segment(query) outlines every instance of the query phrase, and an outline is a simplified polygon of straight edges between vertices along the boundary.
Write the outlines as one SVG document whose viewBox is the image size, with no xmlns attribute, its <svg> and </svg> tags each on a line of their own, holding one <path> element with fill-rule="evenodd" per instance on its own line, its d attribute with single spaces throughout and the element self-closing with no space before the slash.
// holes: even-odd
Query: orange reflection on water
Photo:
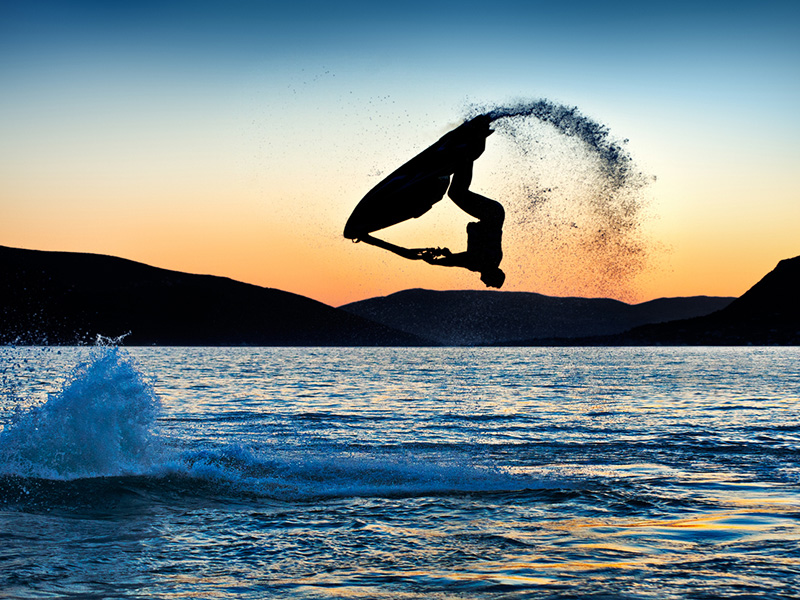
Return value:
<svg viewBox="0 0 800 600">
<path fill-rule="evenodd" d="M 574 561 L 552 562 L 528 562 L 508 563 L 496 564 L 498 570 L 512 570 L 516 569 L 523 570 L 534 570 L 541 569 L 569 571 L 574 570 L 579 571 L 607 569 L 642 568 L 654 565 L 668 563 L 669 561 L 665 559 L 649 559 L 622 561 Z M 550 582 L 555 580 L 549 580 L 545 578 L 524 578 L 527 579 L 540 579 L 544 582 Z M 505 574 L 500 577 L 510 577 Z"/>
<path fill-rule="evenodd" d="M 201 576 L 184 573 L 168 573 L 161 576 L 180 589 L 170 592 L 166 597 L 173 598 L 209 598 L 209 589 L 213 589 L 214 598 L 235 598 L 240 597 L 237 588 L 242 582 L 231 576 L 216 575 L 212 576 Z"/>
</svg>

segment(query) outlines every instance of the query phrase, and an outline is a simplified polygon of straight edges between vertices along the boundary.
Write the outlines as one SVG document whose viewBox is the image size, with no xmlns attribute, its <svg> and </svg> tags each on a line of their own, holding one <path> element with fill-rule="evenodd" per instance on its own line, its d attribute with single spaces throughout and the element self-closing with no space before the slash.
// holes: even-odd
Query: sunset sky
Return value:
<svg viewBox="0 0 800 600">
<path fill-rule="evenodd" d="M 543 130 L 530 155 L 521 157 L 501 134 L 490 138 L 487 153 L 477 162 L 473 190 L 503 202 L 507 212 L 504 289 L 559 295 L 594 295 L 641 301 L 663 296 L 740 295 L 781 260 L 800 253 L 800 2 L 416 2 L 393 3 L 228 1 L 47 2 L 11 0 L 0 3 L 0 246 L 110 254 L 180 271 L 214 274 L 302 294 L 334 305 L 409 288 L 484 289 L 475 273 L 412 262 L 342 237 L 343 224 L 360 198 L 385 175 L 463 120 L 472 105 L 500 106 L 524 99 L 544 98 L 577 108 L 620 139 L 650 183 L 637 192 L 639 254 L 595 257 L 579 236 L 594 226 L 578 202 L 567 202 L 573 181 L 587 178 L 587 159 L 575 145 Z M 394 241 L 463 249 L 468 218 L 445 201 L 427 216 L 385 234 Z M 596 264 L 618 261 L 622 276 L 599 278 Z M 563 198 L 531 205 L 537 190 L 552 189 Z"/>
</svg>

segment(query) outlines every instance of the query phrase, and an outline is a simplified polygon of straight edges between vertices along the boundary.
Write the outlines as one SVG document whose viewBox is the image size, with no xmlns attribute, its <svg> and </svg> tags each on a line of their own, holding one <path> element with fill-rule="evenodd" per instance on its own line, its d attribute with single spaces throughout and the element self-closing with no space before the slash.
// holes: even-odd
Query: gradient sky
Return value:
<svg viewBox="0 0 800 600">
<path fill-rule="evenodd" d="M 401 6 L 356 2 L 101 2 L 32 2 L 0 3 L 0 245 L 110 254 L 182 271 L 214 274 L 303 294 L 333 305 L 410 288 L 483 289 L 476 274 L 409 261 L 341 237 L 342 226 L 358 200 L 385 175 L 461 121 L 471 103 L 501 105 L 521 98 L 546 98 L 578 108 L 623 140 L 642 171 L 657 178 L 642 192 L 648 204 L 640 225 L 648 250 L 643 270 L 618 286 L 598 286 L 586 257 L 556 243 L 541 223 L 531 225 L 523 244 L 510 233 L 506 243 L 507 289 L 562 295 L 604 295 L 636 302 L 662 296 L 739 295 L 782 259 L 800 254 L 800 35 L 800 3 L 794 2 L 403 2 Z M 442 203 L 432 214 L 393 234 L 424 245 L 464 246 L 466 217 Z M 472 189 L 515 207 L 507 193 L 507 151 L 494 137 L 477 167 Z M 524 185 L 525 171 L 512 173 Z"/>
</svg>

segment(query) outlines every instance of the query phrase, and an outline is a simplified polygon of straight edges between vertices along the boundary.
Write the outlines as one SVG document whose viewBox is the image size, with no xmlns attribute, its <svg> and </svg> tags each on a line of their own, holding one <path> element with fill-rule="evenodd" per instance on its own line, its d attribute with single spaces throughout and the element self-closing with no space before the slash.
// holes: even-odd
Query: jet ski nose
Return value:
<svg viewBox="0 0 800 600">
<path fill-rule="evenodd" d="M 466 125 L 472 129 L 481 131 L 481 133 L 487 137 L 495 132 L 490 127 L 492 120 L 488 114 L 482 114 L 467 121 Z"/>
</svg>

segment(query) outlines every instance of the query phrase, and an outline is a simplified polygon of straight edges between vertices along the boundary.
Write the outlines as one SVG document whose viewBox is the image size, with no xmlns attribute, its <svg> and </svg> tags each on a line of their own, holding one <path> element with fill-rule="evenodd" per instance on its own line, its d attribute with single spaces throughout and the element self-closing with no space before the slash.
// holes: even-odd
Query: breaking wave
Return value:
<svg viewBox="0 0 800 600">
<path fill-rule="evenodd" d="M 58 391 L 49 395 L 44 403 L 16 412 L 0 434 L 0 505 L 71 506 L 100 506 L 144 498 L 172 501 L 176 498 L 227 498 L 256 497 L 287 501 L 356 496 L 399 497 L 527 490 L 548 485 L 536 478 L 471 464 L 463 455 L 397 455 L 358 451 L 343 446 L 308 443 L 304 449 L 276 445 L 267 440 L 262 444 L 232 443 L 214 446 L 205 443 L 199 448 L 181 448 L 162 434 L 162 421 L 168 421 L 158 396 L 129 355 L 119 347 L 91 348 L 89 359 L 79 364 Z"/>
<path fill-rule="evenodd" d="M 132 361 L 121 349 L 114 347 L 97 347 L 91 351 L 90 358 L 76 367 L 58 392 L 49 395 L 43 404 L 16 412 L 0 435 L 0 473 L 52 479 L 66 479 L 143 473 L 152 467 L 160 455 L 162 445 L 153 430 L 160 408 L 159 400 Z"/>
</svg>

